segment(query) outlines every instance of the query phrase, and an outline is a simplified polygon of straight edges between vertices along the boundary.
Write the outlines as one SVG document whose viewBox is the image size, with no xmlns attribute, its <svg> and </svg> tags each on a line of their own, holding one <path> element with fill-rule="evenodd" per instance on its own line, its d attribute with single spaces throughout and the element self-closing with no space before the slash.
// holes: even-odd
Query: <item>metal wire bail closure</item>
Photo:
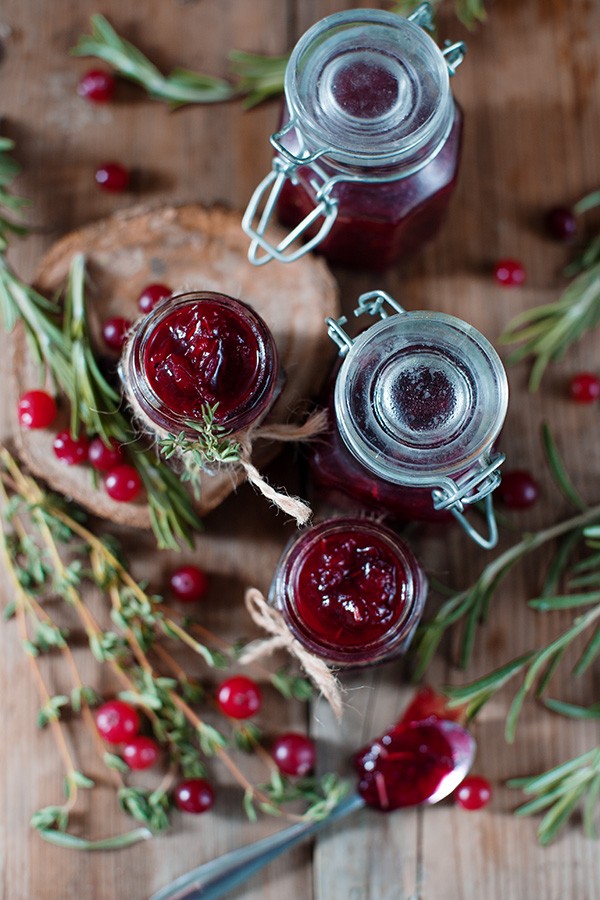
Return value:
<svg viewBox="0 0 600 900">
<path fill-rule="evenodd" d="M 288 263 L 303 256 L 324 240 L 334 224 L 338 210 L 337 201 L 330 196 L 331 181 L 314 164 L 319 157 L 328 152 L 330 148 L 324 148 L 312 153 L 305 152 L 296 157 L 280 141 L 294 127 L 303 146 L 303 139 L 294 121 L 290 120 L 283 129 L 271 136 L 270 141 L 279 154 L 273 159 L 271 172 L 260 182 L 253 194 L 242 219 L 242 229 L 252 240 L 248 252 L 248 261 L 257 266 L 263 265 L 273 259 Z M 281 241 L 275 245 L 265 237 L 266 230 L 272 219 L 278 198 L 285 183 L 289 179 L 296 184 L 296 170 L 301 166 L 312 166 L 314 179 L 312 183 L 317 201 L 313 210 Z M 318 232 L 309 241 L 289 250 L 304 235 L 319 218 L 324 219 Z M 268 191 L 268 195 L 261 213 L 262 202 Z"/>
</svg>

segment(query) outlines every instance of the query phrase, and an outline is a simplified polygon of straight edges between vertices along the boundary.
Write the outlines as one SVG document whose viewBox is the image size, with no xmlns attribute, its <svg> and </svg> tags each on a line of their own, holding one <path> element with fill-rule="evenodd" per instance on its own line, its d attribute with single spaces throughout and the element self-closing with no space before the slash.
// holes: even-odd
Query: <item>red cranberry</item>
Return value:
<svg viewBox="0 0 600 900">
<path fill-rule="evenodd" d="M 206 593 L 208 584 L 206 574 L 198 567 L 191 565 L 187 565 L 179 568 L 171 574 L 169 583 L 172 592 L 177 599 L 182 602 L 194 602 L 202 599 Z"/>
<path fill-rule="evenodd" d="M 105 477 L 104 482 L 106 491 L 113 500 L 120 502 L 129 502 L 137 497 L 141 489 L 142 484 L 141 479 L 136 469 L 132 466 L 128 464 L 122 463 L 109 470 Z"/>
<path fill-rule="evenodd" d="M 516 469 L 503 472 L 501 483 L 497 489 L 498 498 L 508 509 L 524 509 L 533 505 L 539 497 L 539 486 L 529 471 Z"/>
<path fill-rule="evenodd" d="M 149 768 L 155 764 L 158 758 L 160 752 L 158 744 L 153 738 L 143 736 L 136 736 L 124 744 L 122 751 L 122 757 L 129 767 L 134 770 L 141 770 Z"/>
<path fill-rule="evenodd" d="M 77 438 L 73 438 L 69 431 L 64 431 L 57 434 L 54 440 L 53 447 L 55 455 L 59 461 L 65 465 L 71 465 L 80 464 L 86 462 L 88 458 L 89 447 L 87 439 L 85 435 L 81 435 Z"/>
<path fill-rule="evenodd" d="M 94 69 L 85 73 L 79 82 L 77 89 L 77 93 L 84 98 L 95 103 L 103 103 L 108 102 L 113 99 L 117 84 L 116 79 L 112 73 L 106 70 Z"/>
<path fill-rule="evenodd" d="M 587 404 L 596 401 L 600 396 L 600 380 L 595 374 L 587 372 L 581 372 L 572 377 L 569 384 L 569 392 L 571 399 L 578 403 Z"/>
<path fill-rule="evenodd" d="M 454 799 L 458 805 L 467 810 L 477 810 L 483 808 L 490 801 L 492 794 L 491 786 L 488 780 L 480 776 L 475 775 L 471 775 L 466 777 L 454 793 Z"/>
<path fill-rule="evenodd" d="M 547 211 L 545 218 L 545 225 L 549 235 L 557 240 L 567 242 L 575 236 L 577 229 L 577 219 L 573 210 L 568 207 L 554 207 Z"/>
<path fill-rule="evenodd" d="M 513 259 L 502 259 L 495 264 L 493 272 L 495 280 L 499 285 L 507 287 L 514 287 L 522 285 L 525 281 L 526 275 L 524 267 L 520 261 Z"/>
<path fill-rule="evenodd" d="M 105 444 L 102 438 L 97 436 L 90 441 L 89 450 L 89 461 L 93 468 L 101 472 L 106 472 L 124 460 L 122 448 L 115 440 L 111 440 L 110 445 Z"/>
<path fill-rule="evenodd" d="M 52 424 L 56 416 L 57 412 L 56 402 L 53 397 L 46 392 L 41 390 L 33 390 L 25 393 L 19 398 L 18 405 L 18 416 L 20 424 L 29 429 L 45 428 Z"/>
<path fill-rule="evenodd" d="M 261 706 L 262 698 L 259 686 L 251 679 L 245 676 L 240 675 L 231 677 L 220 685 L 217 694 L 218 705 L 224 714 L 236 719 L 245 719 L 257 713 Z"/>
<path fill-rule="evenodd" d="M 316 750 L 314 742 L 303 734 L 290 732 L 281 735 L 274 742 L 271 749 L 272 756 L 281 772 L 287 775 L 296 776 L 305 776 L 313 770 L 316 759 Z"/>
<path fill-rule="evenodd" d="M 139 717 L 135 707 L 121 700 L 111 700 L 100 706 L 95 713 L 96 726 L 99 734 L 106 741 L 112 744 L 117 744 L 134 738 L 138 733 L 140 725 Z"/>
<path fill-rule="evenodd" d="M 201 778 L 190 778 L 180 783 L 176 788 L 174 792 L 174 801 L 177 808 L 183 811 L 191 813 L 198 814 L 208 811 L 214 804 L 214 791 L 209 782 Z"/>
<path fill-rule="evenodd" d="M 105 344 L 112 349 L 117 351 L 121 351 L 125 342 L 126 336 L 131 326 L 131 322 L 125 318 L 119 317 L 114 317 L 105 321 L 102 327 L 102 336 Z"/>
<path fill-rule="evenodd" d="M 161 300 L 172 295 L 172 289 L 166 285 L 159 283 L 153 283 L 148 285 L 143 289 L 138 298 L 138 306 L 143 313 L 149 313 L 157 304 Z"/>
<path fill-rule="evenodd" d="M 119 163 L 113 162 L 109 162 L 102 165 L 96 170 L 95 179 L 98 185 L 104 190 L 112 192 L 122 192 L 126 190 L 129 185 L 130 179 L 130 173 L 128 169 Z"/>
</svg>

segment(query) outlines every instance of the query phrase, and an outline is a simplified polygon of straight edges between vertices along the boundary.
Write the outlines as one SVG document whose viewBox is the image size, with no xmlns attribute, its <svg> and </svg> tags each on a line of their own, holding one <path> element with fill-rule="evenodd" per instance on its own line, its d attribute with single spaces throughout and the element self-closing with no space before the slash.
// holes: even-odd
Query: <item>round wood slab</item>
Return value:
<svg viewBox="0 0 600 900">
<path fill-rule="evenodd" d="M 132 209 L 70 233 L 57 242 L 42 259 L 35 281 L 36 289 L 50 297 L 63 287 L 74 255 L 82 252 L 86 257 L 88 280 L 86 292 L 92 330 L 99 353 L 106 353 L 99 335 L 102 321 L 117 315 L 133 320 L 140 315 L 136 299 L 147 284 L 161 281 L 176 291 L 198 289 L 219 291 L 249 303 L 263 316 L 274 336 L 286 378 L 283 390 L 269 417 L 270 422 L 292 422 L 302 411 L 302 401 L 315 395 L 328 371 L 334 348 L 326 335 L 325 316 L 339 316 L 338 286 L 323 261 L 308 255 L 290 265 L 272 263 L 257 269 L 246 260 L 248 241 L 241 229 L 239 214 L 218 208 L 206 209 L 193 205 L 174 208 Z M 17 399 L 23 392 L 40 386 L 39 370 L 30 353 L 23 331 L 17 328 L 12 342 L 14 433 L 17 449 L 26 465 L 54 489 L 70 497 L 94 513 L 113 521 L 138 527 L 150 527 L 148 508 L 143 501 L 128 504 L 112 501 L 101 486 L 95 490 L 88 466 L 65 466 L 56 459 L 52 447 L 55 432 L 68 427 L 68 409 L 61 410 L 61 418 L 48 430 L 22 430 L 16 417 Z M 230 470 L 204 479 L 201 502 L 197 505 L 201 515 L 214 508 L 244 479 L 244 473 Z M 278 448 L 272 444 L 261 448 L 254 461 L 262 465 L 276 454 Z"/>
</svg>

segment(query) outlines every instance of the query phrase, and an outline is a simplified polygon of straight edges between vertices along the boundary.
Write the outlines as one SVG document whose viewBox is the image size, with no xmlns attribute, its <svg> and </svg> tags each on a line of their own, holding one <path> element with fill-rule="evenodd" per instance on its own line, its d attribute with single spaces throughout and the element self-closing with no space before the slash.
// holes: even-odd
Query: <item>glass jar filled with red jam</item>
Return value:
<svg viewBox="0 0 600 900">
<path fill-rule="evenodd" d="M 452 96 L 448 79 L 464 56 L 464 45 L 459 42 L 441 51 L 424 29 L 431 26 L 431 5 L 423 2 L 408 19 L 382 10 L 364 9 L 347 11 L 327 17 L 307 31 L 293 50 L 285 75 L 285 107 L 282 128 L 270 138 L 276 152 L 271 171 L 255 191 L 243 220 L 243 228 L 252 239 L 248 258 L 258 266 L 272 259 L 290 262 L 315 247 L 331 261 L 345 265 L 382 269 L 410 254 L 437 232 L 456 182 L 461 145 L 462 115 Z M 269 240 L 266 230 L 274 209 L 290 231 L 278 244 Z"/>
<path fill-rule="evenodd" d="M 391 529 L 364 518 L 341 518 L 328 520 L 307 529 L 288 547 L 280 560 L 270 593 L 270 601 L 281 613 L 294 637 L 313 654 L 336 666 L 359 666 L 373 664 L 395 657 L 405 651 L 422 613 L 427 591 L 427 580 L 413 553 Z"/>
<path fill-rule="evenodd" d="M 466 322 L 449 315 L 427 311 L 408 312 L 381 290 L 361 295 L 355 314 L 382 317 L 353 341 L 343 329 L 347 319 L 328 320 L 330 337 L 339 345 L 342 361 L 330 391 L 331 428 L 327 438 L 315 445 L 311 458 L 312 479 L 324 494 L 340 493 L 367 507 L 400 520 L 440 520 L 456 518 L 471 537 L 485 549 L 498 542 L 492 495 L 500 480 L 499 468 L 505 458 L 494 447 L 506 414 L 508 399 L 507 376 L 498 354 L 484 336 Z M 464 514 L 465 507 L 482 500 L 488 534 L 481 535 Z M 387 306 L 398 314 L 389 316 Z"/>
<path fill-rule="evenodd" d="M 258 313 L 246 304 L 223 294 L 205 291 L 193 291 L 164 299 L 146 316 L 139 320 L 124 350 L 121 365 L 121 372 L 126 394 L 139 418 L 151 428 L 174 434 L 184 433 L 192 439 L 198 434 L 192 423 L 202 421 L 207 407 L 214 409 L 214 421 L 228 432 L 239 432 L 258 422 L 268 411 L 275 397 L 279 371 L 277 350 L 270 330 Z"/>
</svg>

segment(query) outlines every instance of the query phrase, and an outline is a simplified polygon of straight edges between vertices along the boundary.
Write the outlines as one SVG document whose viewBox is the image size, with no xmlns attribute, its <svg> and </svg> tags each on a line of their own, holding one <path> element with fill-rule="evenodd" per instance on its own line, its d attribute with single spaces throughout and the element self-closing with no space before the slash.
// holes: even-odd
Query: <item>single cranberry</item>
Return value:
<svg viewBox="0 0 600 900">
<path fill-rule="evenodd" d="M 112 192 L 122 192 L 126 190 L 129 185 L 130 179 L 130 171 L 120 163 L 113 162 L 109 162 L 100 166 L 95 173 L 95 179 L 98 185 L 104 190 Z"/>
<path fill-rule="evenodd" d="M 141 735 L 134 737 L 125 744 L 122 749 L 122 757 L 129 767 L 134 770 L 141 770 L 149 768 L 155 764 L 159 756 L 160 749 L 158 743 L 152 738 Z"/>
<path fill-rule="evenodd" d="M 20 396 L 18 403 L 18 416 L 20 424 L 29 429 L 45 428 L 52 424 L 57 414 L 57 408 L 55 400 L 51 395 L 42 390 L 31 390 Z"/>
<path fill-rule="evenodd" d="M 117 84 L 115 76 L 109 71 L 97 69 L 93 69 L 85 73 L 80 80 L 77 89 L 77 93 L 84 98 L 95 103 L 106 103 L 113 99 Z"/>
<path fill-rule="evenodd" d="M 158 302 L 163 299 L 172 295 L 172 289 L 166 285 L 159 283 L 153 283 L 148 285 L 143 289 L 138 298 L 138 304 L 139 308 L 143 313 L 147 313 L 154 309 Z"/>
<path fill-rule="evenodd" d="M 454 793 L 454 798 L 457 804 L 463 808 L 469 810 L 477 810 L 483 808 L 490 801 L 492 794 L 491 786 L 488 780 L 480 776 L 475 775 L 471 775 L 466 777 Z"/>
<path fill-rule="evenodd" d="M 174 792 L 174 801 L 177 808 L 183 811 L 191 813 L 198 814 L 205 812 L 211 809 L 214 804 L 215 795 L 212 787 L 209 782 L 201 778 L 191 778 L 179 783 Z"/>
<path fill-rule="evenodd" d="M 546 229 L 549 235 L 557 240 L 567 242 L 575 236 L 577 229 L 577 219 L 573 210 L 568 207 L 555 207 L 548 210 L 545 216 L 545 223 Z"/>
<path fill-rule="evenodd" d="M 126 463 L 122 463 L 109 470 L 105 476 L 104 482 L 106 491 L 113 500 L 120 502 L 128 502 L 136 498 L 141 490 L 142 482 L 137 470 L 132 466 Z"/>
<path fill-rule="evenodd" d="M 262 696 L 259 686 L 251 679 L 245 676 L 240 675 L 229 678 L 220 685 L 217 694 L 218 705 L 224 714 L 236 719 L 245 719 L 257 713 L 262 703 Z"/>
<path fill-rule="evenodd" d="M 90 441 L 89 450 L 89 461 L 93 468 L 101 472 L 105 472 L 113 468 L 118 464 L 123 461 L 124 457 L 121 446 L 113 439 L 108 446 L 101 438 L 97 436 Z"/>
<path fill-rule="evenodd" d="M 290 732 L 281 735 L 275 740 L 271 748 L 271 754 L 281 772 L 287 775 L 296 776 L 305 776 L 313 770 L 316 762 L 316 750 L 314 742 L 306 736 L 299 733 Z"/>
<path fill-rule="evenodd" d="M 64 431 L 57 434 L 54 440 L 53 447 L 55 455 L 59 461 L 65 465 L 74 465 L 86 462 L 88 458 L 89 446 L 86 436 L 82 434 L 77 438 L 73 438 L 69 431 Z"/>
<path fill-rule="evenodd" d="M 569 384 L 569 390 L 570 398 L 576 402 L 586 404 L 596 401 L 600 396 L 600 380 L 595 374 L 587 372 L 581 372 L 572 377 Z"/>
<path fill-rule="evenodd" d="M 181 567 L 172 573 L 169 582 L 171 590 L 178 601 L 185 602 L 194 602 L 202 599 L 206 593 L 208 584 L 206 574 L 198 567 L 191 565 L 187 565 Z"/>
<path fill-rule="evenodd" d="M 522 285 L 525 281 L 526 277 L 524 266 L 520 261 L 513 259 L 502 259 L 495 264 L 493 272 L 495 280 L 499 285 L 507 287 L 514 287 Z"/>
<path fill-rule="evenodd" d="M 126 336 L 131 326 L 131 322 L 125 318 L 119 317 L 113 317 L 104 322 L 102 328 L 102 336 L 105 344 L 112 349 L 117 351 L 121 351 L 125 342 Z"/>
<path fill-rule="evenodd" d="M 533 505 L 539 499 L 539 485 L 531 474 L 525 470 L 514 469 L 503 473 L 501 482 L 497 490 L 498 498 L 508 509 L 524 509 Z"/>
<path fill-rule="evenodd" d="M 140 722 L 137 710 L 132 705 L 120 700 L 111 700 L 100 706 L 95 713 L 96 726 L 99 734 L 107 743 L 118 744 L 133 738 L 139 733 Z"/>
</svg>

